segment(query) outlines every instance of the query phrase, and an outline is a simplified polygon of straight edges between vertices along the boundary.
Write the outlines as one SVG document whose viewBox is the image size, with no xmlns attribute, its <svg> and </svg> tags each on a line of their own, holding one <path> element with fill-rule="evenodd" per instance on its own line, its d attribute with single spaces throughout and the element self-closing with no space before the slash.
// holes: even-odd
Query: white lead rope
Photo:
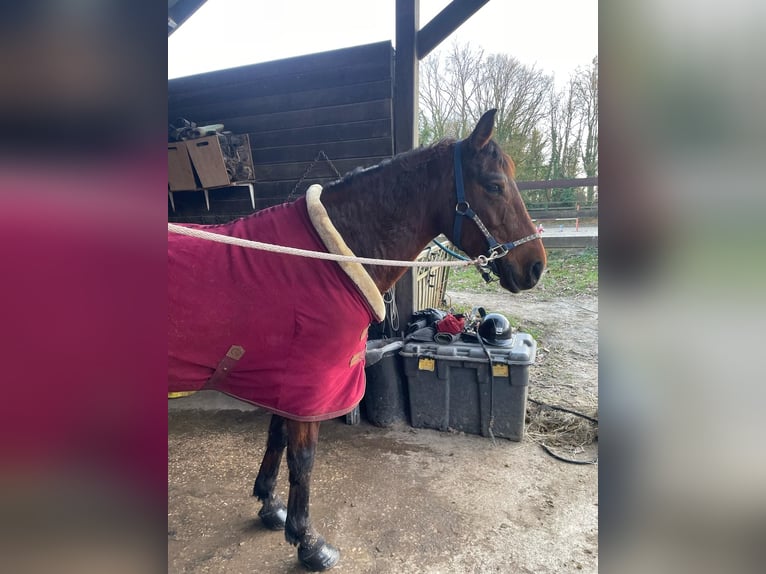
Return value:
<svg viewBox="0 0 766 574">
<path fill-rule="evenodd" d="M 168 223 L 168 231 L 202 239 L 265 251 L 342 262 L 354 262 L 385 266 L 404 267 L 466 267 L 474 265 L 486 265 L 489 259 L 482 255 L 474 260 L 460 261 L 403 261 L 367 258 L 334 254 L 301 249 L 248 240 Z"/>
</svg>

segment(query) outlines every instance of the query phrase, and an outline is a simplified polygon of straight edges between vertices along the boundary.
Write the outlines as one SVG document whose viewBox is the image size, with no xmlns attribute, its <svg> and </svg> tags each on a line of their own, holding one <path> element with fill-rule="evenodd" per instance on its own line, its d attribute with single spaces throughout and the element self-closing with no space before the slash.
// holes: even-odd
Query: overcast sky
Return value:
<svg viewBox="0 0 766 574">
<path fill-rule="evenodd" d="M 209 0 L 168 39 L 168 74 L 170 78 L 386 40 L 394 41 L 394 0 Z M 455 38 L 461 43 L 468 42 L 491 53 L 504 53 L 556 75 L 557 84 L 564 83 L 576 66 L 587 66 L 598 52 L 598 0 L 491 0 L 442 44 L 441 49 Z M 420 0 L 420 27 L 424 25 L 448 4 L 448 0 Z"/>
</svg>

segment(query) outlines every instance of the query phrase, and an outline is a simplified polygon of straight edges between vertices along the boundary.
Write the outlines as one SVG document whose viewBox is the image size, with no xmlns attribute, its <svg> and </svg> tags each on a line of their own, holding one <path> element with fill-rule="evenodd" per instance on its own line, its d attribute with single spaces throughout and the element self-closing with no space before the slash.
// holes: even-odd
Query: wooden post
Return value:
<svg viewBox="0 0 766 574">
<path fill-rule="evenodd" d="M 393 116 L 394 120 L 394 153 L 396 154 L 413 149 L 418 146 L 418 77 L 417 34 L 419 27 L 419 0 L 396 0 L 396 24 Z M 410 268 L 396 284 L 396 297 L 401 329 L 405 328 L 415 310 L 416 294 L 415 274 Z"/>
<path fill-rule="evenodd" d="M 411 150 L 419 145 L 418 136 L 418 62 L 425 56 L 489 0 L 453 0 L 421 30 L 419 30 L 419 0 L 396 0 L 396 24 L 393 116 L 394 120 L 394 154 Z M 409 269 L 396 285 L 396 295 L 401 329 L 405 327 L 415 309 L 416 300 L 416 274 Z"/>
<path fill-rule="evenodd" d="M 394 85 L 394 154 L 411 150 L 418 146 L 417 118 L 418 114 L 418 61 L 416 49 L 419 24 L 419 0 L 396 0 L 396 25 Z"/>
</svg>

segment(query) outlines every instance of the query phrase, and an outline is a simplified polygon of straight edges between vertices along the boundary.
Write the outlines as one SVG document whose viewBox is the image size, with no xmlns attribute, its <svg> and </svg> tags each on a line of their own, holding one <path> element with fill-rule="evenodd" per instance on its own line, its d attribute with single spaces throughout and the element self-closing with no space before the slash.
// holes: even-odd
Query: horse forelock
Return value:
<svg viewBox="0 0 766 574">
<path fill-rule="evenodd" d="M 514 162 L 510 155 L 501 150 L 502 152 L 502 157 L 510 172 L 512 179 L 516 180 L 516 167 Z"/>
<path fill-rule="evenodd" d="M 490 155 L 500 163 L 503 169 L 509 171 L 511 178 L 515 179 L 516 175 L 516 168 L 515 163 L 509 154 L 507 154 L 495 140 L 491 139 L 481 151 L 482 153 Z"/>
</svg>

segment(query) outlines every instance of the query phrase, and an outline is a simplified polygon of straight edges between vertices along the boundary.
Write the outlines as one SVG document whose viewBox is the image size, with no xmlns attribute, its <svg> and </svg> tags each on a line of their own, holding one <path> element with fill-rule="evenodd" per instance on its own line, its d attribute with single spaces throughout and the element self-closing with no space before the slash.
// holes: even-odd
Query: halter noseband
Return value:
<svg viewBox="0 0 766 574">
<path fill-rule="evenodd" d="M 462 140 L 458 140 L 455 145 L 454 158 L 454 169 L 457 201 L 455 209 L 455 217 L 453 231 L 453 242 L 457 248 L 462 250 L 460 243 L 463 217 L 473 220 L 488 242 L 488 251 L 484 257 L 488 263 L 504 256 L 512 249 L 523 244 L 541 237 L 539 233 L 532 234 L 515 241 L 500 244 L 489 231 L 465 198 L 461 156 L 461 145 Z"/>
</svg>

